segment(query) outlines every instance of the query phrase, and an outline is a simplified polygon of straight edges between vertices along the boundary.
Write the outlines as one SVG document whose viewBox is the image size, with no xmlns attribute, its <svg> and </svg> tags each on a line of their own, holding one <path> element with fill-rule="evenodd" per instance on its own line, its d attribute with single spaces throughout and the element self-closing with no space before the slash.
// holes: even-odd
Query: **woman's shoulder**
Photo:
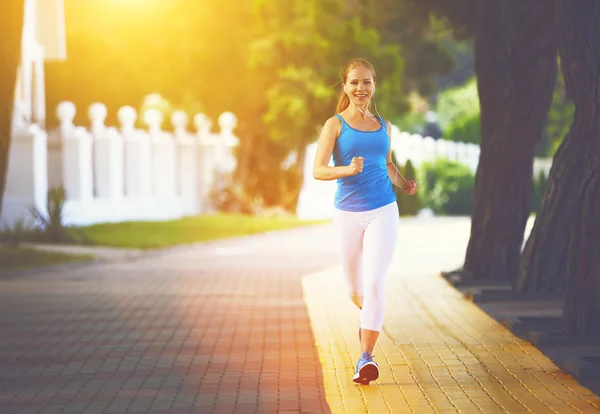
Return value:
<svg viewBox="0 0 600 414">
<path fill-rule="evenodd" d="M 327 120 L 325 124 L 327 125 L 328 124 L 337 126 L 341 126 L 342 124 L 342 120 L 340 115 L 339 114 L 335 114 L 328 119 Z"/>
<path fill-rule="evenodd" d="M 328 119 L 326 121 L 324 125 L 324 129 L 327 129 L 335 131 L 338 133 L 341 131 L 342 125 L 342 120 L 336 114 Z"/>
</svg>

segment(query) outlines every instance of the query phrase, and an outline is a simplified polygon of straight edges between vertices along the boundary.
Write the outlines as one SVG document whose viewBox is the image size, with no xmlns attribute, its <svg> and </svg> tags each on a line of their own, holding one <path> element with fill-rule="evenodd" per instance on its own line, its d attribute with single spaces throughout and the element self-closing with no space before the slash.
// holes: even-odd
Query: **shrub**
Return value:
<svg viewBox="0 0 600 414">
<path fill-rule="evenodd" d="M 37 233 L 33 235 L 33 241 L 56 243 L 83 243 L 87 242 L 85 235 L 81 232 L 69 227 L 64 224 L 64 206 L 66 199 L 65 189 L 61 188 L 52 188 L 48 191 L 46 208 L 47 215 L 35 207 L 31 208 L 31 213 L 39 229 Z"/>
<path fill-rule="evenodd" d="M 448 130 L 458 119 L 467 118 L 480 113 L 480 107 L 477 83 L 475 75 L 462 85 L 447 89 L 439 93 L 438 101 L 436 107 L 436 111 L 440 123 L 444 131 Z"/>
<path fill-rule="evenodd" d="M 222 187 L 217 186 L 211 190 L 209 197 L 212 205 L 218 212 L 233 213 L 239 213 L 249 215 L 254 214 L 257 209 L 262 205 L 262 200 L 259 198 L 254 198 L 248 195 L 240 185 L 232 184 L 221 186 Z"/>
<path fill-rule="evenodd" d="M 418 214 L 419 210 L 419 190 L 415 195 L 411 196 L 405 194 L 401 188 L 394 186 L 397 197 L 397 201 L 399 212 L 401 216 L 413 216 Z M 416 171 L 411 161 L 407 160 L 406 164 L 402 167 L 398 167 L 401 173 L 407 180 L 416 179 Z"/>
<path fill-rule="evenodd" d="M 12 227 L 8 225 L 4 226 L 0 235 L 0 240 L 8 244 L 9 246 L 14 247 L 18 246 L 22 242 L 27 240 L 28 230 L 26 220 L 20 219 L 14 223 Z"/>
<path fill-rule="evenodd" d="M 421 166 L 420 173 L 421 178 L 420 181 L 423 207 L 430 208 L 436 215 L 470 215 L 474 182 L 474 176 L 468 167 L 460 163 L 439 157 L 435 162 L 425 163 Z"/>
<path fill-rule="evenodd" d="M 455 119 L 450 125 L 444 135 L 444 139 L 451 141 L 472 143 L 479 144 L 481 137 L 481 130 L 480 113 L 466 115 Z"/>
</svg>

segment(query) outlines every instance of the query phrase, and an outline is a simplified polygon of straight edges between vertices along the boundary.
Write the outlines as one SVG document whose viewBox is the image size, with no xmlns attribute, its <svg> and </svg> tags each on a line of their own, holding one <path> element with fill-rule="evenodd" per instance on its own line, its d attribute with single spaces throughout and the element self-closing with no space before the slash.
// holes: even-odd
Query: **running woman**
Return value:
<svg viewBox="0 0 600 414">
<path fill-rule="evenodd" d="M 334 201 L 334 225 L 339 237 L 341 262 L 351 299 L 360 310 L 360 320 L 359 335 L 362 355 L 358 361 L 353 381 L 364 385 L 379 378 L 379 367 L 373 359 L 372 353 L 383 325 L 384 309 L 384 291 L 388 269 L 391 263 L 398 235 L 399 215 L 393 184 L 410 196 L 417 192 L 417 182 L 405 179 L 391 160 L 391 124 L 380 116 L 375 116 L 370 110 L 376 86 L 376 74 L 373 65 L 360 57 L 349 62 L 342 72 L 342 89 L 335 115 L 326 121 L 320 135 L 313 168 L 313 178 L 320 180 L 337 180 L 337 189 Z M 332 155 L 334 167 L 328 166 Z"/>
</svg>

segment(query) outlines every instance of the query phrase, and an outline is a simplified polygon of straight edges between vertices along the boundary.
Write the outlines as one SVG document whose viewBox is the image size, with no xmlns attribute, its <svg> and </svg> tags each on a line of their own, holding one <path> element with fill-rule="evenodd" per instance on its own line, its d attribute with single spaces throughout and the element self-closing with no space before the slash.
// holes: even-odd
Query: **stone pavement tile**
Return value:
<svg viewBox="0 0 600 414">
<path fill-rule="evenodd" d="M 333 264 L 336 259 L 327 226 L 280 232 L 161 252 L 124 262 L 105 263 L 60 272 L 36 273 L 31 277 L 0 279 L 0 414 L 7 414 L 56 409 L 60 412 L 144 413 L 279 412 L 285 411 L 329 412 L 322 389 L 322 372 L 302 296 L 301 277 L 305 274 Z"/>
<path fill-rule="evenodd" d="M 380 378 L 369 386 L 356 386 L 351 380 L 360 351 L 357 335 L 358 311 L 343 292 L 344 282 L 338 266 L 306 276 L 302 283 L 323 370 L 326 398 L 332 412 L 482 412 L 486 413 L 507 412 L 559 413 L 580 412 L 600 412 L 600 399 L 569 375 L 565 374 L 531 344 L 516 337 L 473 304 L 465 300 L 438 275 L 411 270 L 396 259 L 392 267 L 388 282 L 384 328 L 374 353 L 381 369 Z"/>
</svg>

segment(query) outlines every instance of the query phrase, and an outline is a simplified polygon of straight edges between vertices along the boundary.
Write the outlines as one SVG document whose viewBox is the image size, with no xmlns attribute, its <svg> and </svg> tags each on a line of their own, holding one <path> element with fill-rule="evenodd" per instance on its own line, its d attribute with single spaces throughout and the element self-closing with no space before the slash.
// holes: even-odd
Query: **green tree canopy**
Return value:
<svg viewBox="0 0 600 414">
<path fill-rule="evenodd" d="M 117 108 L 127 104 L 141 109 L 146 94 L 158 93 L 168 102 L 170 110 L 183 109 L 190 113 L 201 110 L 215 121 L 223 111 L 232 111 L 238 118 L 240 176 L 249 177 L 254 174 L 252 187 L 261 192 L 270 192 L 264 188 L 282 188 L 279 178 L 281 161 L 292 151 L 296 151 L 298 164 L 303 163 L 303 146 L 317 138 L 319 127 L 333 112 L 340 87 L 340 69 L 349 59 L 360 56 L 367 58 L 375 65 L 378 77 L 377 108 L 384 117 L 396 122 L 408 108 L 406 92 L 413 90 L 430 91 L 434 86 L 433 77 L 451 71 L 452 61 L 427 22 L 429 17 L 409 0 L 360 0 L 349 2 L 338 0 L 292 0 L 283 5 L 277 0 L 257 0 L 241 2 L 230 0 L 149 0 L 142 3 L 116 0 L 66 0 L 68 61 L 47 64 L 47 102 L 50 128 L 58 123 L 53 115 L 60 100 L 72 100 L 78 108 L 75 123 L 88 125 L 87 110 L 90 104 L 97 101 L 105 103 L 109 110 L 107 123 L 115 125 Z M 273 195 L 269 198 L 273 203 L 282 197 Z"/>
</svg>

